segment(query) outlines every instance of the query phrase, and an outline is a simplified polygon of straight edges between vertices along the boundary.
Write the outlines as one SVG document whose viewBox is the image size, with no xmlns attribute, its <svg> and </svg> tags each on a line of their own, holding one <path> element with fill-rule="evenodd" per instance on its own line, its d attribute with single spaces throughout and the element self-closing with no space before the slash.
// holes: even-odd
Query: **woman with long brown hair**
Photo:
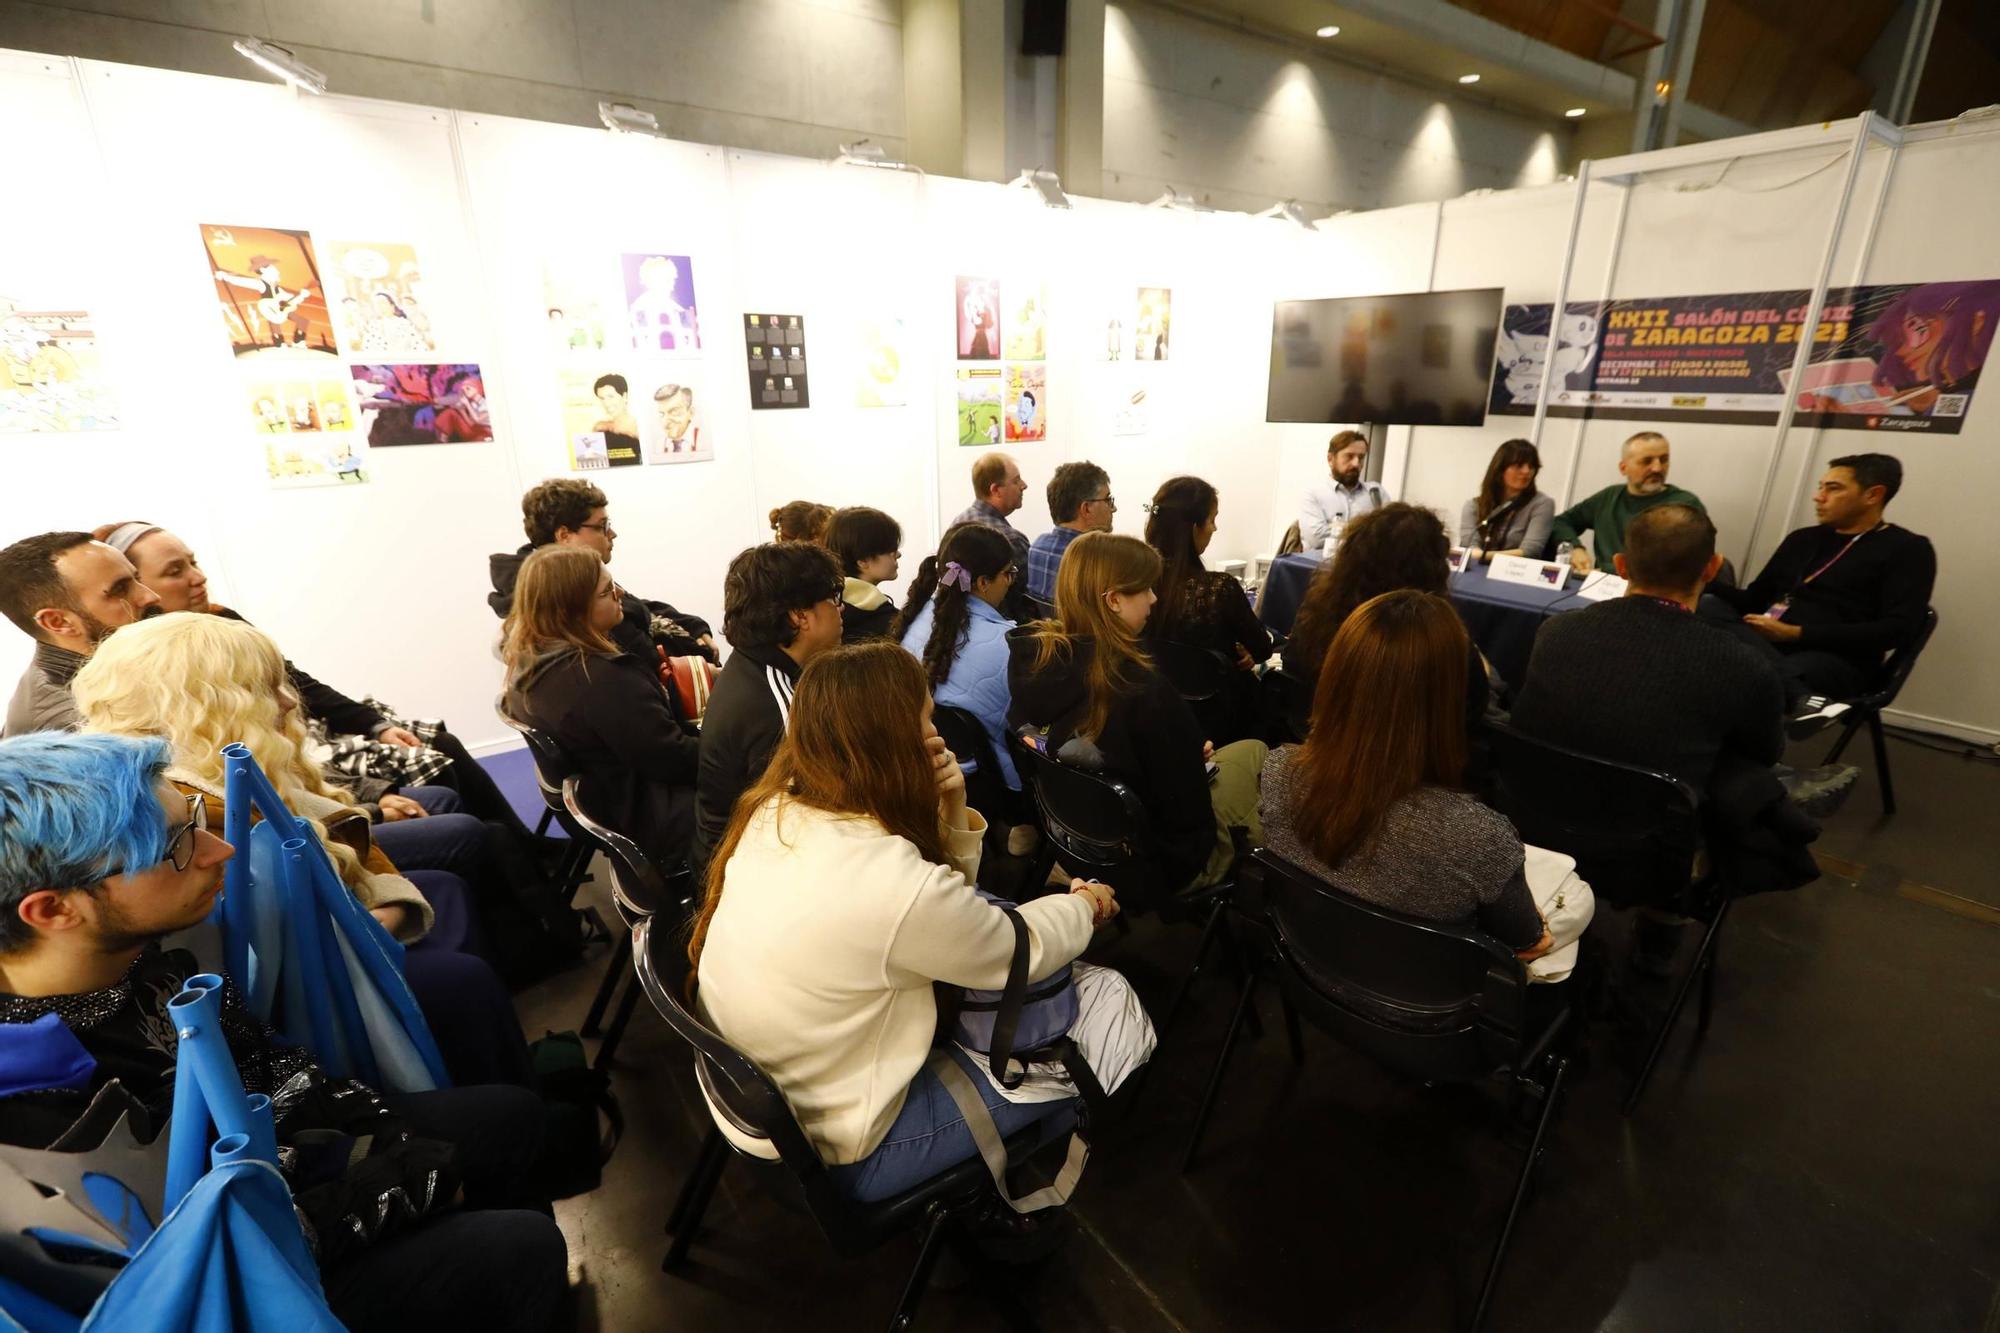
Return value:
<svg viewBox="0 0 2000 1333">
<path fill-rule="evenodd" d="M 689 938 L 700 1009 L 717 1030 L 771 1076 L 841 1187 L 860 1199 L 886 1198 L 975 1153 L 974 1139 L 934 1073 L 925 1069 L 937 1021 L 932 982 L 995 989 L 1005 985 L 1014 949 L 1014 929 L 1003 912 L 974 891 L 985 821 L 966 805 L 963 773 L 930 723 L 931 703 L 922 666 L 892 641 L 873 641 L 829 650 L 806 665 L 794 694 L 787 733 L 762 776 L 739 800 L 708 866 L 706 898 Z M 1018 908 L 1029 939 L 1028 977 L 1039 981 L 1076 957 L 1118 908 L 1109 886 L 1076 880 L 1068 893 L 1037 898 Z M 1069 1107 L 1068 1100 L 1016 1103 L 1005 1097 L 956 1050 L 1003 1136 Z M 717 1114 L 721 1131 L 746 1152 L 772 1157 L 771 1144 L 743 1135 Z"/>
<path fill-rule="evenodd" d="M 1413 916 L 1442 921 L 1477 920 L 1480 927 L 1517 949 L 1524 960 L 1542 956 L 1553 944 L 1527 883 L 1524 846 L 1510 823 L 1461 789 L 1466 762 L 1465 687 L 1468 636 L 1449 602 L 1433 593 L 1404 589 L 1371 598 L 1344 619 L 1320 675 L 1308 741 L 1272 752 L 1264 767 L 1262 809 L 1265 842 L 1273 851 L 1355 897 Z"/>
<path fill-rule="evenodd" d="M 1555 498 L 1539 493 L 1535 483 L 1542 465 L 1536 445 L 1522 438 L 1503 442 L 1492 457 L 1477 495 L 1466 501 L 1460 515 L 1459 546 L 1480 548 L 1482 561 L 1489 562 L 1495 554 L 1518 555 L 1541 559 L 1555 520 Z"/>
<path fill-rule="evenodd" d="M 1247 827 L 1256 839 L 1256 776 L 1267 752 L 1263 743 L 1246 739 L 1214 750 L 1180 693 L 1154 666 L 1140 638 L 1156 600 L 1162 560 L 1153 548 L 1133 537 L 1087 531 L 1065 550 L 1056 585 L 1057 619 L 1022 628 L 1009 636 L 1010 725 L 1033 728 L 1037 744 L 1059 760 L 1113 775 L 1131 787 L 1151 812 L 1163 880 L 1172 892 L 1220 883 L 1233 861 L 1232 826 Z"/>
<path fill-rule="evenodd" d="M 694 791 L 700 743 L 673 715 L 655 664 L 619 650 L 609 636 L 623 617 L 622 595 L 600 555 L 581 546 L 549 545 L 534 551 L 522 564 L 511 612 L 504 625 L 503 655 L 508 669 L 505 705 L 510 716 L 550 734 L 583 773 L 597 816 L 638 843 L 663 869 L 686 861 L 694 828 Z"/>
</svg>

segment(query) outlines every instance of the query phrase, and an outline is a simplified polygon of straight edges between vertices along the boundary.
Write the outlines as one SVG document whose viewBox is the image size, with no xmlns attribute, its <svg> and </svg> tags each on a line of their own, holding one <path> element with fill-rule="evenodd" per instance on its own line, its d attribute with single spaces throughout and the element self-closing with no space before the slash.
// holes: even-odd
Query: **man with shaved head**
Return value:
<svg viewBox="0 0 2000 1333">
<path fill-rule="evenodd" d="M 1702 512 L 1702 502 L 1692 493 L 1667 483 L 1671 449 L 1667 438 L 1655 431 L 1641 431 L 1625 440 L 1618 466 L 1624 480 L 1583 499 L 1555 518 L 1550 541 L 1551 551 L 1564 542 L 1572 544 L 1571 564 L 1578 572 L 1587 573 L 1597 566 L 1609 566 L 1625 545 L 1625 530 L 1636 516 L 1660 504 L 1679 504 Z M 1590 532 L 1595 553 L 1581 545 L 1582 534 Z"/>
</svg>

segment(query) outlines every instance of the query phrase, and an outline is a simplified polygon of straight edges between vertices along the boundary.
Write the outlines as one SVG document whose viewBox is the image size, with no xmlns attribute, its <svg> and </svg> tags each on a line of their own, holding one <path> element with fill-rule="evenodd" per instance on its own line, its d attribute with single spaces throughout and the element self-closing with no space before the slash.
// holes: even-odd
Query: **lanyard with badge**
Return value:
<svg viewBox="0 0 2000 1333">
<path fill-rule="evenodd" d="M 1879 524 L 1855 535 L 1821 566 L 1800 580 L 1796 586 L 1773 603 L 1765 613 L 1771 620 L 1782 620 L 1790 608 L 1797 593 L 1823 575 L 1837 563 L 1864 538 L 1885 525 Z"/>
</svg>

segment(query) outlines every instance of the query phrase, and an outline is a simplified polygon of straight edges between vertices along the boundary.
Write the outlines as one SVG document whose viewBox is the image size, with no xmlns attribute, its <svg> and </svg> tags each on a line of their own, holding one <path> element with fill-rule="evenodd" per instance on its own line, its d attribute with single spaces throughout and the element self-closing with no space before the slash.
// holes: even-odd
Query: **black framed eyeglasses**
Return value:
<svg viewBox="0 0 2000 1333">
<path fill-rule="evenodd" d="M 169 833 L 167 860 L 175 871 L 184 871 L 192 864 L 197 831 L 207 831 L 209 826 L 205 795 L 200 793 L 188 795 L 188 819 Z"/>
<path fill-rule="evenodd" d="M 615 530 L 608 521 L 593 523 L 587 522 L 579 525 L 580 529 L 598 530 L 608 537 L 615 537 Z"/>
</svg>

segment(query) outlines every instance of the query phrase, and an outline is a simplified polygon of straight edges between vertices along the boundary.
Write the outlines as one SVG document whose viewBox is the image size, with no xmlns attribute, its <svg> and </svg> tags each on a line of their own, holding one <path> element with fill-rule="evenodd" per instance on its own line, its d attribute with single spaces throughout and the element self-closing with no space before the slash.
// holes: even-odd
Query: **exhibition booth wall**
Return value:
<svg viewBox="0 0 2000 1333">
<path fill-rule="evenodd" d="M 352 98 L 300 98 L 280 86 L 0 51 L 0 115 L 36 129 L 9 152 L 20 205 L 0 212 L 0 292 L 23 310 L 88 312 L 97 426 L 0 435 L 0 538 L 139 517 L 174 528 L 200 552 L 219 600 L 246 613 L 315 676 L 418 716 L 444 716 L 472 745 L 504 745 L 485 556 L 520 545 L 519 494 L 541 478 L 568 475 L 593 426 L 620 420 L 590 389 L 606 373 L 624 377 L 644 463 L 576 472 L 607 490 L 618 535 L 614 572 L 632 589 L 720 621 L 721 575 L 734 552 L 764 537 L 765 511 L 793 498 L 880 506 L 904 524 L 905 578 L 970 496 L 969 465 L 987 445 L 960 446 L 962 384 L 977 400 L 999 378 L 1039 386 L 1030 439 L 1004 442 L 1031 483 L 1023 530 L 1049 526 L 1040 488 L 1059 461 L 1089 457 L 1111 473 L 1121 532 L 1143 530 L 1142 504 L 1165 477 L 1195 471 L 1219 487 L 1223 509 L 1212 560 L 1269 553 L 1322 464 L 1329 427 L 1263 422 L 1273 300 L 1498 285 L 1511 303 L 1554 298 L 1576 191 L 1566 184 L 1339 217 L 1310 230 L 1282 221 L 1081 200 L 1064 212 L 1019 189 Z M 1844 136 L 1796 151 L 1641 178 L 1628 186 L 1591 186 L 1582 211 L 1568 298 L 1810 288 L 1844 185 Z M 1975 668 L 2000 649 L 1975 572 L 1994 548 L 1979 510 L 2000 469 L 1988 447 L 2000 409 L 1989 394 L 1959 433 L 1881 442 L 1854 431 L 1790 431 L 1758 536 L 1758 559 L 1810 511 L 1790 504 L 1799 459 L 1889 446 L 1910 468 L 1894 517 L 1938 542 L 1942 630 L 1903 701 L 1908 713 L 1969 735 L 2000 735 L 2000 683 Z M 1941 132 L 1904 143 L 1885 188 L 1886 149 L 1862 162 L 1832 273 L 1834 283 L 1988 277 L 2000 268 L 2000 238 L 1976 227 L 2000 187 L 1994 133 Z M 1675 481 L 1701 493 L 1742 565 L 1776 437 L 1772 427 L 1671 423 Z M 1404 497 L 1455 515 L 1499 440 L 1531 432 L 1528 417 L 1492 417 L 1484 428 L 1389 428 L 1382 475 Z M 259 320 L 243 253 L 296 235 L 326 281 L 320 323 Z M 1543 489 L 1583 492 L 1608 482 L 1629 422 L 1547 420 Z M 420 268 L 421 342 L 360 342 L 342 322 L 341 299 Z M 965 278 L 986 279 L 1010 321 L 1033 298 L 1041 335 L 985 362 L 961 361 Z M 798 404 L 761 404 L 745 316 L 800 320 Z M 343 413 L 358 447 L 386 394 L 469 441 L 333 450 Z M 670 458 L 653 393 L 692 388 L 700 446 Z M 657 306 L 677 311 L 635 348 L 625 298 L 664 271 Z M 12 681 L 29 648 L 17 635 L 0 646 L 0 679 Z M 1132 359 L 1140 324 L 1167 344 L 1166 360 Z M 304 396 L 306 414 L 287 421 L 260 404 Z M 282 348 L 256 345 L 275 325 L 305 337 Z"/>
</svg>

